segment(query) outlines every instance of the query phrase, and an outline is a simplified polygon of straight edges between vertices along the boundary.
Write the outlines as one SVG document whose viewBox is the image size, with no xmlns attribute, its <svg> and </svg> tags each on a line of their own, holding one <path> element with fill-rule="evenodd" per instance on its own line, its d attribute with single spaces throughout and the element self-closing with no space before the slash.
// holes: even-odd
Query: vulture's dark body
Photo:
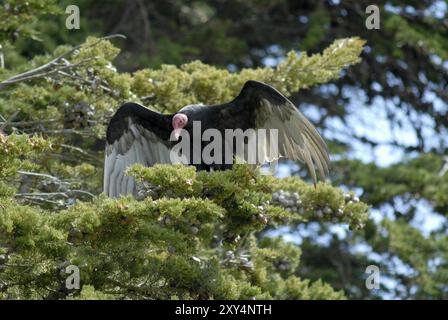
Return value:
<svg viewBox="0 0 448 320">
<path fill-rule="evenodd" d="M 327 147 L 320 136 L 312 125 L 295 107 L 291 102 L 275 89 L 265 84 L 254 81 L 248 81 L 234 100 L 228 103 L 217 105 L 193 105 L 182 108 L 178 113 L 182 113 L 188 117 L 188 123 L 184 128 L 189 134 L 190 138 L 191 154 L 193 154 L 194 137 L 193 126 L 194 121 L 200 121 L 201 125 L 200 138 L 206 129 L 218 129 L 224 138 L 226 129 L 240 129 L 244 131 L 251 128 L 256 129 L 277 129 L 279 133 L 279 149 L 281 156 L 296 160 L 304 160 L 315 181 L 314 164 L 318 168 L 321 175 L 325 176 L 328 172 L 329 157 Z M 121 172 L 125 167 L 135 163 L 141 163 L 148 166 L 158 163 L 170 163 L 167 157 L 168 152 L 178 141 L 170 142 L 170 136 L 173 129 L 172 122 L 174 114 L 166 115 L 155 112 L 135 103 L 127 103 L 120 107 L 109 123 L 107 131 L 106 161 L 105 168 L 105 191 L 110 197 L 135 192 L 135 184 Z M 194 164 L 191 156 L 189 164 L 194 165 L 200 170 L 222 170 L 231 168 L 232 164 Z M 203 141 L 200 150 L 204 148 L 210 141 Z M 266 154 L 268 161 L 274 160 Z M 235 146 L 231 152 L 235 155 Z M 118 186 L 111 185 L 115 183 L 122 184 Z M 222 155 L 224 163 L 225 150 Z"/>
</svg>

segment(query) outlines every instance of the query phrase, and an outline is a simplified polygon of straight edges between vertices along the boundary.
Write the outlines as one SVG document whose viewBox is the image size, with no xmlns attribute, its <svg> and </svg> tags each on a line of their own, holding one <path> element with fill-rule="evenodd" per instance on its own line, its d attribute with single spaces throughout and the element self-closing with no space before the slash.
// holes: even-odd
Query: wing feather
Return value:
<svg viewBox="0 0 448 320">
<path fill-rule="evenodd" d="M 169 150 L 169 140 L 171 116 L 166 116 L 152 111 L 142 106 L 132 103 L 127 103 L 121 107 L 110 121 L 107 132 L 107 138 L 105 155 L 104 178 L 104 192 L 110 197 L 117 197 L 130 194 L 135 194 L 136 186 L 134 178 L 126 175 L 125 172 L 131 165 L 139 163 L 145 166 L 151 166 L 157 163 L 170 163 Z"/>
<path fill-rule="evenodd" d="M 316 129 L 306 117 L 295 107 L 293 103 L 272 87 L 266 84 L 255 81 L 247 81 L 239 95 L 231 102 L 227 104 L 218 106 L 221 114 L 221 122 L 225 122 L 228 129 L 245 123 L 249 124 L 244 128 L 267 129 L 278 129 L 278 147 L 279 155 L 293 160 L 300 160 L 305 162 L 309 173 L 315 184 L 317 180 L 316 168 L 322 178 L 326 178 L 329 173 L 329 167 L 330 161 L 328 147 Z M 264 142 L 263 146 L 258 145 L 261 155 L 258 159 L 260 164 L 267 160 L 269 162 L 276 160 L 274 155 L 269 153 L 268 143 L 272 143 L 268 137 Z M 233 116 L 232 122 L 223 120 L 222 119 L 229 114 Z M 234 118 L 243 118 L 238 121 Z"/>
</svg>

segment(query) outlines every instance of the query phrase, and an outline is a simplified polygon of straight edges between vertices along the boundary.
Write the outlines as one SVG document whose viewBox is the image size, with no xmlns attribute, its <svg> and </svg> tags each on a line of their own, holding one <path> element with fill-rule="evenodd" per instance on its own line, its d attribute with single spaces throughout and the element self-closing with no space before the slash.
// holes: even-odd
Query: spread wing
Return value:
<svg viewBox="0 0 448 320">
<path fill-rule="evenodd" d="M 223 128 L 240 128 L 244 130 L 249 128 L 258 129 L 278 129 L 278 146 L 272 146 L 273 142 L 269 135 L 263 140 L 257 140 L 257 163 L 261 164 L 275 160 L 279 157 L 283 157 L 293 160 L 299 160 L 305 163 L 315 184 L 317 180 L 316 167 L 322 179 L 328 175 L 330 162 L 328 149 L 326 144 L 316 129 L 296 107 L 293 103 L 272 87 L 263 83 L 255 81 L 247 81 L 239 94 L 232 102 L 222 105 L 210 106 L 209 111 L 214 110 L 214 116 L 209 116 L 208 119 L 215 119 L 215 124 L 209 124 L 210 127 L 217 126 Z"/>
<path fill-rule="evenodd" d="M 151 166 L 157 163 L 171 163 L 169 154 L 170 150 L 170 145 L 169 138 L 171 131 L 171 123 L 172 115 L 164 115 L 150 110 L 138 104 L 132 103 L 126 103 L 120 107 L 112 118 L 107 129 L 107 137 L 105 155 L 104 178 L 104 193 L 110 197 L 117 197 L 121 195 L 135 194 L 136 188 L 134 178 L 125 175 L 125 169 L 134 164 L 139 163 L 146 166 Z"/>
</svg>

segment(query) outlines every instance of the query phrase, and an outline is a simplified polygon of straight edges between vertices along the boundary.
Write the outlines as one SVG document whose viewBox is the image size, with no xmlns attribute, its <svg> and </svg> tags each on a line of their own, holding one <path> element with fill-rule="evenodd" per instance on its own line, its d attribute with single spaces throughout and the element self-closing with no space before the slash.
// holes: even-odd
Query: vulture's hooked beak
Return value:
<svg viewBox="0 0 448 320">
<path fill-rule="evenodd" d="M 178 141 L 182 131 L 182 128 L 177 128 L 173 130 L 174 137 L 176 141 Z"/>
<path fill-rule="evenodd" d="M 188 121 L 188 117 L 185 115 L 180 113 L 173 116 L 172 123 L 174 137 L 176 141 L 179 140 L 180 135 L 181 137 L 182 129 L 187 125 Z"/>
</svg>

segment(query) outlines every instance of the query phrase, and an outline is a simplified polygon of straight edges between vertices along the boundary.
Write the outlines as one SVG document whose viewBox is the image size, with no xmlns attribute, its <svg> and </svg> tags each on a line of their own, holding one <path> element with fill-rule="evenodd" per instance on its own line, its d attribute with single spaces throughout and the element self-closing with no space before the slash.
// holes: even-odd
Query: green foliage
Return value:
<svg viewBox="0 0 448 320">
<path fill-rule="evenodd" d="M 328 31 L 330 27 L 330 17 L 328 11 L 322 8 L 318 8 L 309 16 L 310 22 L 309 28 L 305 38 L 304 38 L 302 44 L 301 42 L 301 47 L 305 50 L 313 49 L 315 47 L 321 42 Z"/>
<path fill-rule="evenodd" d="M 417 26 L 412 26 L 403 18 L 397 15 L 389 16 L 385 23 L 385 27 L 395 34 L 395 40 L 398 42 L 399 46 L 408 45 L 423 50 L 428 54 L 435 54 L 444 60 L 448 59 L 448 44 L 443 35 L 436 33 L 435 34 L 431 31 L 428 31 L 421 27 Z M 400 51 L 396 50 L 397 54 Z"/>
<path fill-rule="evenodd" d="M 150 96 L 152 105 L 157 109 L 169 112 L 176 112 L 180 106 L 193 103 L 213 104 L 223 101 L 230 101 L 239 91 L 244 83 L 251 79 L 270 83 L 287 95 L 315 84 L 323 83 L 338 77 L 341 69 L 359 62 L 359 55 L 365 42 L 356 38 L 336 40 L 324 53 L 308 56 L 305 52 L 299 55 L 292 51 L 288 54 L 287 59 L 275 68 L 244 69 L 239 72 L 231 73 L 227 70 L 213 67 L 197 61 L 183 65 L 179 68 L 169 65 L 162 65 L 160 69 L 153 70 L 147 69 L 141 70 L 135 73 L 132 89 L 140 97 Z"/>
<path fill-rule="evenodd" d="M 83 289 L 77 298 L 147 298 L 151 299 L 186 298 L 245 299 L 253 297 L 263 298 L 300 299 L 343 298 L 342 293 L 335 292 L 327 285 L 297 278 L 294 273 L 299 264 L 300 250 L 292 244 L 287 244 L 279 239 L 264 238 L 258 241 L 252 235 L 254 231 L 263 229 L 264 225 L 251 217 L 266 213 L 263 207 L 255 206 L 258 202 L 257 190 L 264 189 L 268 198 L 269 186 L 261 181 L 265 180 L 244 166 L 220 176 L 224 190 L 227 182 L 236 182 L 247 187 L 245 203 L 238 202 L 233 195 L 226 199 L 206 193 L 208 182 L 215 179 L 206 174 L 194 175 L 191 168 L 163 166 L 151 168 L 133 167 L 133 173 L 144 172 L 143 180 L 153 177 L 166 176 L 161 181 L 170 181 L 175 174 L 180 179 L 192 180 L 191 186 L 196 193 L 184 195 L 182 199 L 176 194 L 177 190 L 164 183 L 161 198 L 154 199 L 150 197 L 137 201 L 129 197 L 116 200 L 108 199 L 102 196 L 89 203 L 79 203 L 66 210 L 55 213 L 43 211 L 8 200 L 0 208 L 0 241 L 4 259 L 0 279 L 2 283 L 1 292 L 3 298 L 22 298 L 63 297 L 75 294 L 64 289 L 64 267 L 72 264 L 80 267 Z M 279 216 L 268 216 L 268 221 L 275 221 Z M 282 218 L 289 217 L 294 220 L 293 215 L 285 213 Z M 20 285 L 25 279 L 29 285 Z M 202 185 L 203 189 L 195 186 Z"/>
<path fill-rule="evenodd" d="M 447 281 L 440 275 L 446 272 L 445 255 L 439 250 L 427 251 L 429 242 L 433 243 L 447 235 L 446 179 L 444 175 L 448 118 L 446 114 L 446 54 L 448 34 L 444 2 L 440 0 L 377 2 L 381 15 L 380 31 L 364 28 L 366 17 L 365 8 L 373 3 L 369 0 L 349 1 L 326 1 L 256 0 L 234 1 L 230 7 L 226 1 L 170 1 L 160 0 L 128 2 L 77 0 L 82 12 L 81 30 L 72 32 L 60 27 L 63 23 L 58 16 L 39 20 L 33 25 L 45 41 L 39 42 L 19 37 L 12 45 L 3 44 L 8 69 L 0 71 L 0 77 L 4 78 L 31 67 L 26 64 L 29 56 L 51 52 L 58 44 L 78 44 L 88 35 L 99 35 L 119 32 L 131 36 L 118 44 L 124 50 L 113 63 L 121 70 L 137 70 L 149 67 L 158 76 L 153 84 L 147 84 L 151 71 L 144 71 L 136 82 L 137 72 L 132 75 L 134 86 L 131 91 L 138 97 L 128 96 L 127 90 L 117 90 L 118 100 L 112 93 L 100 91 L 93 100 L 94 89 L 85 95 L 87 102 L 99 101 L 92 116 L 82 118 L 74 134 L 72 123 L 80 114 L 55 121 L 59 127 L 48 130 L 65 130 L 63 141 L 89 151 L 87 155 L 58 146 L 50 156 L 52 160 L 64 156 L 64 178 L 73 177 L 80 181 L 79 189 L 85 188 L 97 194 L 101 189 L 100 169 L 90 178 L 69 173 L 80 157 L 95 169 L 101 166 L 101 156 L 97 156 L 100 142 L 91 138 L 90 129 L 103 138 L 103 125 L 121 99 L 139 100 L 160 110 L 172 111 L 178 108 L 169 97 L 174 96 L 184 103 L 192 101 L 220 101 L 238 90 L 238 80 L 244 73 L 234 79 L 221 69 L 240 71 L 249 67 L 250 76 L 276 85 L 303 109 L 319 112 L 319 117 L 314 118 L 325 136 L 336 159 L 352 148 L 357 151 L 360 142 L 365 147 L 383 146 L 386 140 L 376 141 L 379 133 L 360 136 L 355 127 L 375 123 L 376 117 L 365 117 L 363 103 L 381 116 L 383 100 L 392 130 L 417 139 L 416 144 L 402 138 L 402 134 L 391 140 L 394 156 L 404 152 L 405 157 L 396 164 L 384 167 L 355 161 L 342 161 L 332 165 L 332 184 L 352 189 L 374 208 L 375 221 L 369 220 L 363 230 L 340 236 L 330 219 L 319 211 L 336 212 L 338 203 L 333 203 L 333 208 L 319 208 L 305 220 L 292 225 L 288 235 L 301 239 L 302 256 L 297 274 L 303 279 L 322 279 L 351 298 L 447 298 Z M 255 68 L 265 69 L 265 63 L 279 66 L 288 51 L 306 50 L 312 53 L 321 52 L 335 40 L 355 36 L 365 39 L 367 44 L 360 63 L 351 67 L 342 77 L 328 85 L 294 93 L 299 77 L 313 78 L 310 72 L 292 73 L 292 78 L 283 83 L 271 75 L 277 70 L 254 72 Z M 388 230 L 375 219 L 387 217 L 391 226 L 397 224 L 394 234 L 415 232 L 399 227 L 407 223 L 422 229 L 422 218 L 435 217 L 437 222 L 428 236 L 415 233 L 414 250 L 391 250 Z M 70 115 L 78 102 L 70 102 L 91 86 L 84 83 L 68 89 L 64 78 L 61 99 L 71 103 L 65 107 L 58 103 L 51 108 L 42 108 L 41 120 L 58 113 Z M 364 268 L 371 264 L 379 265 L 382 273 L 390 277 L 379 290 L 366 290 Z M 194 77 L 174 66 L 162 68 L 174 79 L 164 78 L 159 69 L 162 64 L 187 65 L 197 59 L 208 65 L 192 64 L 198 72 Z M 14 112 L 14 106 L 8 97 L 0 102 L 8 116 Z M 287 210 L 295 212 L 304 220 L 307 214 L 302 208 L 287 206 Z M 425 258 L 432 271 L 418 278 Z M 22 114 L 22 120 L 36 117 L 34 110 Z M 293 194 L 285 186 L 284 195 L 295 201 Z M 21 105 L 22 110 L 33 105 L 34 100 Z M 220 76 L 232 82 L 221 85 Z M 68 0 L 60 2 L 62 7 L 72 3 Z M 36 127 L 18 127 L 33 132 Z M 34 66 L 50 56 L 34 61 Z M 333 120 L 343 126 L 335 128 Z M 415 260 L 410 258 L 418 253 L 420 257 Z M 288 63 L 282 71 L 288 74 Z M 219 66 L 208 70 L 207 65 Z M 105 102 L 104 94 L 111 97 Z M 298 57 L 292 52 L 293 61 Z M 56 160 L 48 168 L 54 168 Z M 92 128 L 85 131 L 88 123 Z M 202 73 L 211 73 L 209 78 Z"/>
<path fill-rule="evenodd" d="M 323 220 L 342 222 L 357 228 L 366 221 L 368 207 L 363 202 L 353 203 L 345 203 L 343 192 L 327 184 L 319 183 L 316 188 L 295 177 L 280 179 L 270 176 L 262 175 L 245 165 L 236 165 L 233 170 L 195 173 L 194 167 L 157 165 L 151 168 L 146 168 L 137 164 L 128 173 L 144 183 L 145 193 L 157 200 L 161 197 L 202 198 L 210 199 L 225 210 L 222 226 L 226 228 L 230 234 L 236 234 L 260 228 L 264 228 L 266 223 L 282 224 L 298 220 L 305 221 L 316 218 L 315 213 L 318 209 L 329 208 L 334 212 L 341 208 L 341 215 L 329 214 Z M 305 210 L 301 216 L 286 210 L 277 210 L 280 205 L 272 202 L 272 194 L 278 190 L 288 190 L 296 193 L 301 200 L 301 205 Z M 266 220 L 260 219 L 260 215 L 266 216 Z"/>
<path fill-rule="evenodd" d="M 432 212 L 433 218 L 437 221 L 448 213 L 447 196 L 448 180 L 444 158 L 434 153 L 427 153 L 387 167 L 379 167 L 373 164 L 364 164 L 359 161 L 349 160 L 342 160 L 334 164 L 335 179 L 336 183 L 344 181 L 348 187 L 355 185 L 363 189 L 363 199 L 374 207 L 379 208 L 385 211 L 393 208 L 394 216 L 385 219 L 378 225 L 372 221 L 366 222 L 366 227 L 359 235 L 365 245 L 371 246 L 373 251 L 382 257 L 381 268 L 383 276 L 392 278 L 403 286 L 396 285 L 392 290 L 384 288 L 391 291 L 395 296 L 405 298 L 411 296 L 417 299 L 445 299 L 448 269 L 446 263 L 447 241 L 444 235 L 445 223 L 435 224 L 431 232 L 423 233 L 417 227 L 422 218 L 417 211 L 422 202 L 427 210 Z M 379 260 L 371 261 L 363 256 L 364 265 L 376 264 Z M 336 258 L 342 260 L 351 258 L 343 256 Z M 334 259 L 336 248 L 332 248 Z M 397 264 L 401 266 L 399 271 L 396 267 Z"/>
<path fill-rule="evenodd" d="M 6 136 L 0 132 L 0 198 L 6 195 L 11 195 L 15 190 L 13 181 L 17 175 L 17 171 L 22 170 L 35 169 L 36 165 L 30 161 L 39 154 L 51 148 L 51 143 L 41 137 L 35 136 L 31 138 L 25 135 L 18 135 L 14 134 Z"/>
<path fill-rule="evenodd" d="M 118 72 L 111 63 L 119 51 L 110 41 L 88 38 L 82 47 L 65 57 L 67 62 L 75 66 L 63 73 L 59 72 L 16 84 L 6 85 L 0 94 L 0 114 L 7 120 L 3 124 L 4 134 L 0 135 L 0 178 L 2 182 L 2 201 L 0 207 L 0 297 L 7 299 L 29 298 L 117 299 L 133 298 L 148 299 L 341 299 L 345 294 L 334 290 L 326 283 L 299 278 L 296 274 L 300 261 L 300 249 L 280 239 L 256 238 L 255 234 L 274 227 L 321 219 L 315 213 L 327 207 L 339 215 L 326 215 L 322 220 L 342 223 L 360 229 L 367 218 L 368 206 L 362 202 L 346 203 L 343 191 L 323 182 L 314 187 L 297 178 L 283 179 L 263 175 L 248 166 L 236 165 L 232 170 L 216 172 L 196 172 L 193 167 L 157 165 L 151 168 L 134 166 L 127 171 L 142 184 L 138 199 L 127 197 L 114 200 L 100 195 L 102 160 L 102 142 L 107 121 L 121 102 L 128 100 L 147 102 L 155 109 L 173 112 L 191 102 L 213 103 L 230 100 L 248 78 L 272 83 L 286 94 L 337 78 L 341 69 L 359 61 L 363 41 L 354 38 L 338 40 L 321 54 L 311 55 L 290 53 L 287 59 L 276 68 L 245 69 L 234 73 L 196 61 L 178 67 L 165 65 L 158 69 L 144 69 L 131 74 Z M 298 193 L 304 212 L 295 212 L 273 200 L 273 193 L 283 190 Z M 36 57 L 13 69 L 23 70 L 41 65 L 71 49 L 62 45 L 54 53 Z M 67 265 L 77 265 L 80 270 L 82 290 L 68 290 L 65 286 Z M 2 80 L 10 77 L 14 72 L 8 68 L 1 75 Z"/>
<path fill-rule="evenodd" d="M 0 81 L 43 64 L 83 42 L 87 36 L 120 32 L 129 36 L 118 43 L 122 53 L 110 42 L 89 37 L 81 48 L 66 56 L 66 63 L 78 64 L 74 68 L 0 88 L 0 298 L 108 299 L 113 298 L 291 298 L 295 299 L 380 298 L 384 295 L 406 298 L 447 299 L 447 181 L 444 137 L 448 123 L 445 111 L 447 42 L 446 14 L 439 7 L 440 1 L 396 1 L 386 6 L 381 3 L 381 31 L 364 29 L 366 15 L 364 10 L 371 2 L 324 1 L 304 2 L 284 0 L 268 1 L 250 0 L 233 2 L 231 7 L 220 1 L 75 1 L 81 10 L 81 30 L 64 29 L 64 9 L 72 0 L 5 0 L 0 5 L 0 56 L 4 56 L 5 68 L 0 68 Z M 332 184 L 355 190 L 363 201 L 328 184 L 319 184 L 316 189 L 297 178 L 275 179 L 242 166 L 227 172 L 208 174 L 181 167 L 131 168 L 130 173 L 139 177 L 143 186 L 138 202 L 132 199 L 109 200 L 101 197 L 104 128 L 116 108 L 124 101 L 138 101 L 160 111 L 173 112 L 189 102 L 218 103 L 232 98 L 247 78 L 269 82 L 303 106 L 314 105 L 321 114 L 318 124 L 325 129 L 329 120 L 340 120 L 347 125 L 340 130 L 359 142 L 376 145 L 375 140 L 352 133 L 350 117 L 357 114 L 359 95 L 367 97 L 367 105 L 379 99 L 394 107 L 387 112 L 391 124 L 399 126 L 408 118 L 419 144 L 404 146 L 405 160 L 385 168 L 352 160 L 332 161 Z M 365 288 L 365 266 L 376 264 L 394 286 L 369 291 Z M 81 270 L 82 290 L 73 292 L 64 287 L 66 265 L 77 262 Z M 291 233 L 302 241 L 300 246 L 266 236 L 270 230 L 287 225 Z M 426 234 L 420 230 L 421 204 L 442 222 Z M 333 142 L 328 140 L 332 153 L 343 159 L 353 143 L 340 140 L 337 131 Z M 373 206 L 376 216 L 389 217 L 381 223 L 367 219 L 367 204 Z M 356 230 L 341 238 L 333 229 L 335 223 Z M 345 72 L 341 69 L 358 62 L 363 43 L 354 36 L 367 40 L 361 62 Z M 266 60 L 276 61 L 276 68 L 265 68 Z M 427 130 L 434 129 L 430 143 L 425 138 Z M 319 90 L 314 85 L 333 81 Z M 355 250 L 360 247 L 367 248 L 364 254 Z M 137 71 L 126 74 L 117 70 Z"/>
<path fill-rule="evenodd" d="M 399 196 L 402 196 L 414 199 L 425 199 L 429 201 L 434 205 L 436 210 L 441 213 L 445 213 L 448 208 L 448 200 L 446 196 L 448 193 L 448 175 L 442 172 L 444 162 L 443 158 L 432 153 L 422 154 L 418 157 L 386 168 L 381 168 L 371 164 L 367 166 L 358 161 L 341 161 L 337 166 L 345 169 L 344 176 L 349 185 L 356 185 L 364 189 L 366 194 L 365 199 L 373 205 L 377 205 Z M 381 186 L 380 190 L 377 190 L 377 186 Z M 365 174 L 369 171 L 369 175 Z"/>
<path fill-rule="evenodd" d="M 4 41 L 9 38 L 23 36 L 30 37 L 35 40 L 39 40 L 38 33 L 33 27 L 39 17 L 49 14 L 56 14 L 61 13 L 61 9 L 56 4 L 56 0 L 29 0 L 25 1 L 19 0 L 7 0 L 0 8 L 0 41 Z"/>
<path fill-rule="evenodd" d="M 167 112 L 175 112 L 183 106 L 194 102 L 213 103 L 228 101 L 237 94 L 244 82 L 249 79 L 261 80 L 272 84 L 287 94 L 309 86 L 336 78 L 342 68 L 359 61 L 358 55 L 362 49 L 363 41 L 356 39 L 338 40 L 321 54 L 309 56 L 303 53 L 299 56 L 293 53 L 281 64 L 276 68 L 245 69 L 238 73 L 233 73 L 195 61 L 178 67 L 165 65 L 158 69 L 144 69 L 131 74 L 118 72 L 110 62 L 118 55 L 118 49 L 106 40 L 100 40 L 90 37 L 82 47 L 65 59 L 76 66 L 75 71 L 62 74 L 58 73 L 47 77 L 4 87 L 0 96 L 0 112 L 5 118 L 19 111 L 14 121 L 6 126 L 16 127 L 23 132 L 33 132 L 53 137 L 54 149 L 41 157 L 39 162 L 55 169 L 61 179 L 70 178 L 72 189 L 89 191 L 97 194 L 101 189 L 101 171 L 89 168 L 86 164 L 98 167 L 102 162 L 102 156 L 97 147 L 104 137 L 106 125 L 108 120 L 121 103 L 131 100 L 148 104 L 155 109 Z M 36 67 L 68 51 L 67 46 L 61 46 L 52 55 L 38 56 L 25 64 L 27 68 Z M 94 174 L 93 178 L 85 179 L 86 171 Z M 62 156 L 68 160 L 61 163 L 57 160 Z M 3 76 L 3 80 L 12 74 L 8 71 Z"/>
<path fill-rule="evenodd" d="M 391 253 L 397 256 L 404 264 L 408 268 L 413 271 L 405 278 L 409 285 L 419 288 L 415 294 L 416 298 L 423 298 L 430 296 L 439 299 L 444 299 L 445 295 L 444 290 L 444 285 L 448 280 L 448 270 L 444 262 L 447 258 L 447 252 L 448 242 L 446 237 L 441 237 L 435 234 L 428 237 L 423 236 L 419 230 L 411 226 L 403 219 L 395 222 L 386 219 L 383 223 L 384 228 L 389 236 L 387 240 L 380 236 L 374 241 L 380 248 L 384 245 L 384 241 L 388 241 L 388 247 Z M 386 276 L 393 272 L 389 271 Z"/>
</svg>

